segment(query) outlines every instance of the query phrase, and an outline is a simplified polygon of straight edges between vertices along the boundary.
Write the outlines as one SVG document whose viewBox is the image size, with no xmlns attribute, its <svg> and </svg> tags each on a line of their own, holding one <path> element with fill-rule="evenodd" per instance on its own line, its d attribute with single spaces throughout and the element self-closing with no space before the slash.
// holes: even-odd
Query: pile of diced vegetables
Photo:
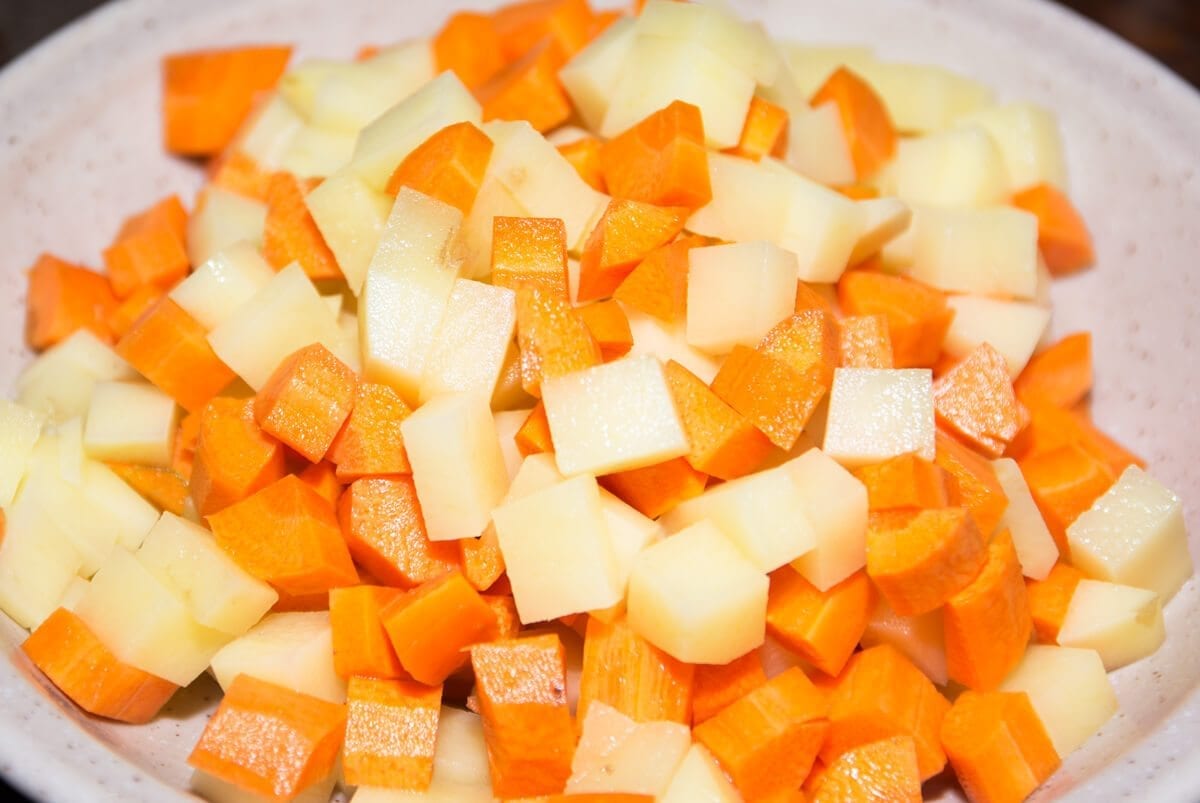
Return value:
<svg viewBox="0 0 1200 803">
<path fill-rule="evenodd" d="M 190 755 L 196 791 L 214 800 L 326 800 L 338 784 L 358 801 L 920 801 L 922 782 L 950 770 L 975 803 L 1022 801 L 1113 715 L 1117 703 L 1106 673 L 1150 654 L 1164 641 L 1162 608 L 1192 573 L 1180 501 L 1089 418 L 1092 360 L 1087 332 L 1049 341 L 1050 283 L 1093 262 L 1090 235 L 1067 197 L 1060 139 L 1052 114 L 1026 103 L 996 105 L 986 87 L 934 67 L 880 62 L 864 49 L 781 45 L 719 6 L 651 0 L 636 14 L 592 11 L 584 0 L 530 0 L 489 13 L 455 12 L 433 38 L 362 50 L 355 60 L 290 62 L 289 47 L 247 47 L 172 55 L 164 60 L 164 138 L 170 153 L 208 159 L 208 179 L 190 214 L 174 195 L 127 219 L 95 272 L 45 254 L 29 270 L 27 341 L 37 354 L 0 408 L 0 608 L 31 633 L 22 650 L 54 686 L 90 715 L 139 724 L 153 719 L 175 692 L 209 670 L 225 693 Z"/>
</svg>

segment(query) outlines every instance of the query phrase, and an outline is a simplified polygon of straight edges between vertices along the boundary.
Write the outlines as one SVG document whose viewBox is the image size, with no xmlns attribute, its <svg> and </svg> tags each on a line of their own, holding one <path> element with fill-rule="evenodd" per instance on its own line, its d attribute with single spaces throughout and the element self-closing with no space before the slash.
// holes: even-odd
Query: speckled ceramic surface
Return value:
<svg viewBox="0 0 1200 803">
<path fill-rule="evenodd" d="M 1200 96 L 1143 55 L 1068 13 L 1032 0 L 747 0 L 736 5 L 784 37 L 815 41 L 870 43 L 885 57 L 942 64 L 989 83 L 1007 99 L 1029 99 L 1057 109 L 1068 148 L 1072 192 L 1094 230 L 1100 256 L 1098 268 L 1056 285 L 1055 330 L 1093 329 L 1097 359 L 1096 419 L 1150 461 L 1155 474 L 1184 497 L 1194 554 L 1200 557 L 1200 355 Z M 0 74 L 0 244 L 0 384 L 6 392 L 27 356 L 21 345 L 24 269 L 44 249 L 92 265 L 125 214 L 173 190 L 189 198 L 199 181 L 195 169 L 161 155 L 157 125 L 158 59 L 174 49 L 241 42 L 295 42 L 301 55 L 348 56 L 363 42 L 383 42 L 432 31 L 452 3 L 301 0 L 125 0 L 111 4 L 50 40 Z M 218 691 L 206 678 L 179 696 L 152 726 L 129 727 L 82 720 L 37 678 L 15 646 L 20 630 L 6 620 L 0 622 L 0 772 L 39 799 L 58 801 L 177 801 L 188 774 L 184 760 Z M 1114 675 L 1122 711 L 1038 793 L 1037 800 L 1196 801 L 1200 796 L 1200 595 L 1192 580 L 1165 611 L 1169 640 L 1158 654 Z"/>
</svg>

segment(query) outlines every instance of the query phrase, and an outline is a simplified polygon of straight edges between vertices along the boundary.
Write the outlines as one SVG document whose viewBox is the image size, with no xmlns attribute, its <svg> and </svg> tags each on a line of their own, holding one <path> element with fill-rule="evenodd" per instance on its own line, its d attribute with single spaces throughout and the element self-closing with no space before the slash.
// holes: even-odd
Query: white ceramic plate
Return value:
<svg viewBox="0 0 1200 803">
<path fill-rule="evenodd" d="M 1072 193 L 1093 228 L 1099 252 L 1098 268 L 1055 286 L 1057 332 L 1093 329 L 1097 359 L 1096 420 L 1150 461 L 1153 472 L 1186 500 L 1194 555 L 1200 556 L 1200 434 L 1200 357 L 1200 127 L 1200 96 L 1144 55 L 1070 13 L 1034 0 L 746 0 L 735 5 L 782 37 L 812 41 L 870 43 L 885 57 L 941 64 L 989 83 L 1007 99 L 1029 99 L 1057 110 L 1068 148 Z M 159 146 L 159 58 L 171 50 L 236 43 L 294 42 L 302 56 L 350 57 L 361 43 L 390 41 L 434 31 L 450 5 L 488 6 L 496 3 L 329 0 L 125 0 L 111 4 L 55 36 L 0 74 L 0 185 L 7 199 L 0 210 L 0 389 L 7 391 L 28 354 L 22 348 L 24 270 L 43 249 L 92 266 L 126 214 L 174 190 L 189 198 L 200 180 L 194 167 L 166 158 Z M 184 761 L 218 692 L 206 678 L 178 696 L 152 726 L 132 727 L 83 719 L 40 680 L 14 646 L 24 636 L 5 619 L 0 634 L 7 660 L 0 661 L 0 772 L 38 799 L 58 801 L 156 801 L 181 799 L 188 772 Z M 1200 798 L 1200 631 L 1188 627 L 1200 614 L 1200 595 L 1193 580 L 1166 609 L 1168 642 L 1155 656 L 1115 674 L 1122 711 L 1039 792 L 1037 799 L 1193 801 Z"/>
</svg>

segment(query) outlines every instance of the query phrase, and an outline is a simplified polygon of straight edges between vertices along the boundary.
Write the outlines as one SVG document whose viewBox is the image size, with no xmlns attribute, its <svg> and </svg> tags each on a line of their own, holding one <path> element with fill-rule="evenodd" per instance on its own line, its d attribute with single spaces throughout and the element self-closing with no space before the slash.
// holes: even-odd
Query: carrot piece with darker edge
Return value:
<svg viewBox="0 0 1200 803">
<path fill-rule="evenodd" d="M 614 199 L 609 204 L 587 239 L 581 257 L 578 294 L 580 303 L 610 296 L 641 260 L 651 252 L 673 240 L 681 231 L 688 214 L 684 207 L 667 207 L 631 200 Z"/>
<path fill-rule="evenodd" d="M 263 431 L 275 437 L 314 463 L 323 459 L 350 414 L 355 396 L 357 380 L 355 373 L 322 344 L 314 343 L 295 352 L 281 363 L 256 395 L 254 405 L 255 419 Z"/>
<path fill-rule="evenodd" d="M 49 254 L 42 254 L 29 271 L 26 299 L 25 339 L 31 349 L 41 351 L 61 341 L 79 329 L 87 329 L 103 341 L 112 342 L 113 334 L 109 321 L 118 303 L 108 280 L 100 274 L 83 267 L 68 263 Z"/>
<path fill-rule="evenodd" d="M 886 105 L 872 87 L 855 73 L 844 66 L 838 68 L 825 82 L 812 98 L 811 105 L 815 107 L 831 102 L 836 105 L 849 148 L 857 177 L 863 179 L 875 174 L 895 153 L 897 146 L 897 135 Z"/>
<path fill-rule="evenodd" d="M 382 625 L 381 610 L 403 592 L 399 589 L 373 585 L 358 585 L 332 589 L 329 593 L 329 611 L 332 636 L 332 646 L 334 670 L 339 677 L 346 679 L 356 675 L 380 678 L 407 678 Z"/>
<path fill-rule="evenodd" d="M 601 702 L 609 705 L 638 722 L 669 721 L 691 724 L 694 666 L 677 660 L 659 650 L 633 631 L 623 616 L 619 616 L 609 623 L 588 616 L 583 646 L 583 656 L 576 721 L 583 722 L 591 702 Z"/>
<path fill-rule="evenodd" d="M 1042 581 L 1026 579 L 1026 592 L 1033 625 L 1037 640 L 1045 644 L 1057 644 L 1057 637 L 1076 587 L 1084 577 L 1083 573 L 1074 567 L 1059 560 L 1051 569 L 1050 573 Z"/>
<path fill-rule="evenodd" d="M 789 114 L 786 109 L 756 95 L 752 98 L 745 120 L 738 144 L 724 152 L 758 161 L 767 156 L 781 158 L 785 156 L 788 143 Z"/>
<path fill-rule="evenodd" d="M 558 145 L 557 150 L 572 166 L 580 177 L 590 186 L 599 192 L 607 193 L 607 185 L 604 178 L 601 156 L 603 144 L 598 138 L 588 135 L 573 141 Z"/>
<path fill-rule="evenodd" d="M 934 410 L 939 423 L 956 435 L 964 439 L 977 451 L 992 458 L 999 457 L 1028 421 L 1028 412 L 1016 398 L 1003 355 L 988 343 L 983 343 L 935 381 L 933 387 Z"/>
<path fill-rule="evenodd" d="M 1072 407 L 1084 399 L 1091 390 L 1093 382 L 1093 369 L 1090 332 L 1077 332 L 1064 337 L 1045 349 L 1035 354 L 1014 382 L 1014 388 L 1018 398 L 1025 402 L 1034 398 L 1061 408 Z"/>
<path fill-rule="evenodd" d="M 829 676 L 838 676 L 861 639 L 874 608 L 875 592 L 865 572 L 858 571 L 825 591 L 820 591 L 790 566 L 784 566 L 771 574 L 767 613 L 767 629 L 772 636 L 790 650 Z"/>
<path fill-rule="evenodd" d="M 470 212 L 482 181 L 493 150 L 493 142 L 484 132 L 469 122 L 460 122 L 448 126 L 435 133 L 409 153 L 391 175 L 385 191 L 391 195 L 396 195 L 402 187 L 409 187 L 458 208 L 465 216 Z"/>
<path fill-rule="evenodd" d="M 537 287 L 554 296 L 566 300 L 568 295 L 567 251 L 565 225 L 561 219 L 495 216 L 493 220 L 492 255 L 492 282 L 497 286 L 515 289 L 526 284 Z"/>
<path fill-rule="evenodd" d="M 980 532 L 985 539 L 991 536 L 1007 508 L 1008 502 L 1007 497 L 989 461 L 971 449 L 939 429 L 935 435 L 935 463 L 952 478 L 952 483 L 948 485 L 951 505 L 964 505 L 970 512 Z"/>
<path fill-rule="evenodd" d="M 602 360 L 599 348 L 578 311 L 562 297 L 538 287 L 523 284 L 517 288 L 517 330 L 520 353 L 522 384 L 526 391 L 539 398 L 542 379 L 562 375 L 600 364 Z"/>
<path fill-rule="evenodd" d="M 895 368 L 930 367 L 938 361 L 946 333 L 955 313 L 947 304 L 945 295 L 937 290 L 903 276 L 893 276 L 870 270 L 855 270 L 844 273 L 837 285 L 838 300 L 844 313 L 849 316 L 880 314 L 887 318 L 889 335 L 892 343 Z"/>
<path fill-rule="evenodd" d="M 868 495 L 868 504 L 871 511 L 881 510 L 915 508 L 939 508 L 949 506 L 949 476 L 946 470 L 909 452 L 881 463 L 854 468 L 852 472 L 866 487 Z"/>
<path fill-rule="evenodd" d="M 342 762 L 346 783 L 353 786 L 370 786 L 390 789 L 421 791 L 428 788 L 433 777 L 434 757 L 443 690 L 440 685 L 430 686 L 407 680 L 351 677 L 347 686 L 346 725 Z"/>
<path fill-rule="evenodd" d="M 599 478 L 600 484 L 606 489 L 646 516 L 656 518 L 675 508 L 680 502 L 702 494 L 709 477 L 692 467 L 686 459 L 681 457 L 642 467 L 606 475 Z"/>
<path fill-rule="evenodd" d="M 584 322 L 600 349 L 602 361 L 609 362 L 624 356 L 630 351 L 633 345 L 633 339 L 627 316 L 615 300 L 609 299 L 582 306 L 579 310 Z"/>
<path fill-rule="evenodd" d="M 845 751 L 824 770 L 813 786 L 812 803 L 922 803 L 921 778 L 914 739 L 907 735 L 899 735 L 857 746 Z"/>
<path fill-rule="evenodd" d="M 431 45 L 437 74 L 451 69 L 467 87 L 473 88 L 482 84 L 498 72 L 507 62 L 502 50 L 500 36 L 491 15 L 469 11 L 460 11 L 450 16 L 433 38 Z"/>
<path fill-rule="evenodd" d="M 481 103 L 484 121 L 497 120 L 526 121 L 537 131 L 544 133 L 562 124 L 570 117 L 572 110 L 571 102 L 558 80 L 557 72 L 561 64 L 551 41 L 545 41 L 508 65 L 474 90 L 475 97 Z"/>
<path fill-rule="evenodd" d="M 624 304 L 669 324 L 680 322 L 685 319 L 687 306 L 687 279 L 689 267 L 688 253 L 692 248 L 708 245 L 709 239 L 701 237 L 685 235 L 668 244 L 649 252 L 625 278 L 613 293 L 613 298 Z"/>
<path fill-rule="evenodd" d="M 1038 220 L 1038 247 L 1052 275 L 1059 276 L 1071 273 L 1090 266 L 1096 260 L 1091 236 L 1081 216 L 1064 193 L 1048 183 L 1041 183 L 1017 193 L 1011 200 L 1013 205 L 1035 215 Z"/>
<path fill-rule="evenodd" d="M 683 101 L 677 100 L 655 112 L 607 142 L 600 153 L 606 186 L 614 198 L 631 200 L 665 206 L 679 206 L 694 210 L 708 203 L 712 195 L 703 123 L 699 108 Z"/>
<path fill-rule="evenodd" d="M 287 172 L 276 172 L 269 179 L 265 201 L 267 208 L 263 232 L 262 255 L 277 271 L 294 262 L 298 262 L 307 276 L 314 281 L 343 279 L 343 275 L 335 257 L 317 226 L 305 202 L 305 196 L 316 186 L 314 181 L 301 179 Z"/>
<path fill-rule="evenodd" d="M 196 439 L 189 486 L 189 492 L 200 515 L 207 516 L 243 499 L 282 478 L 287 472 L 285 450 L 276 439 L 262 431 L 253 417 L 253 400 L 218 397 L 210 402 L 202 411 L 183 420 L 196 422 Z M 181 422 L 181 437 L 185 427 Z"/>
<path fill-rule="evenodd" d="M 715 715 L 735 701 L 742 698 L 767 682 L 759 648 L 723 665 L 696 665 L 693 685 L 692 712 L 693 724 L 698 725 Z"/>
<path fill-rule="evenodd" d="M 540 400 L 522 424 L 514 437 L 517 448 L 523 456 L 554 451 L 552 437 L 544 404 Z"/>
<path fill-rule="evenodd" d="M 362 477 L 412 473 L 404 447 L 400 425 L 412 411 L 391 387 L 379 383 L 358 382 L 350 413 L 330 447 L 326 456 L 335 464 L 338 480 L 351 481 Z"/>
<path fill-rule="evenodd" d="M 108 467 L 132 488 L 158 508 L 179 515 L 183 515 L 188 495 L 188 482 L 173 469 L 169 468 L 114 462 L 108 462 Z"/>
</svg>

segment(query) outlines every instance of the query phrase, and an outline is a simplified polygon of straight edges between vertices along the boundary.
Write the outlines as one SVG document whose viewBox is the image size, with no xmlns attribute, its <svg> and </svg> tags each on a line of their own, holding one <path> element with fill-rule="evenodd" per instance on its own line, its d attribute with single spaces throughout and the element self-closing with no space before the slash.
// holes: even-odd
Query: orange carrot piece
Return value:
<svg viewBox="0 0 1200 803">
<path fill-rule="evenodd" d="M 41 351 L 61 341 L 81 328 L 89 330 L 104 342 L 113 342 L 113 333 L 109 321 L 117 306 L 117 301 L 109 282 L 104 276 L 80 266 L 73 265 L 48 254 L 42 254 L 29 271 L 26 301 L 25 334 L 26 342 L 32 350 Z"/>
<path fill-rule="evenodd" d="M 1066 195 L 1050 184 L 1041 183 L 1018 193 L 1011 200 L 1013 206 L 1034 214 L 1038 219 L 1038 246 L 1052 275 L 1060 276 L 1075 272 L 1094 264 L 1095 254 L 1091 236 L 1083 219 Z"/>
<path fill-rule="evenodd" d="M 517 329 L 521 360 L 522 385 L 532 396 L 539 397 L 542 378 L 551 378 L 598 365 L 602 362 L 600 350 L 578 311 L 569 305 L 566 299 L 537 287 L 523 284 L 517 288 Z"/>
<path fill-rule="evenodd" d="M 344 739 L 346 720 L 346 707 L 258 679 L 248 674 L 239 674 L 226 690 L 220 704 L 209 720 L 188 760 L 190 765 L 250 793 L 283 803 L 332 773 Z"/>
<path fill-rule="evenodd" d="M 538 44 L 548 39 L 556 70 L 590 41 L 595 23 L 595 18 L 586 0 L 525 0 L 506 5 L 497 10 L 492 17 L 505 59 L 511 61 L 527 53 Z"/>
<path fill-rule="evenodd" d="M 950 503 L 948 484 L 949 476 L 941 467 L 910 453 L 898 456 L 882 463 L 863 466 L 853 470 L 854 475 L 866 486 L 870 511 L 898 509 L 949 507 Z"/>
<path fill-rule="evenodd" d="M 134 290 L 128 297 L 124 299 L 111 311 L 106 320 L 108 328 L 116 338 L 124 337 L 144 314 L 156 304 L 165 294 L 163 290 L 153 285 L 143 285 Z"/>
<path fill-rule="evenodd" d="M 683 501 L 701 495 L 708 480 L 708 475 L 698 471 L 684 458 L 674 458 L 660 463 L 603 476 L 599 480 L 603 487 L 648 517 L 656 518 L 670 511 Z"/>
<path fill-rule="evenodd" d="M 921 778 L 914 739 L 907 735 L 900 735 L 857 746 L 842 753 L 821 775 L 814 787 L 812 803 L 922 803 Z"/>
<path fill-rule="evenodd" d="M 208 517 L 208 522 L 218 543 L 231 558 L 250 574 L 291 596 L 322 594 L 333 588 L 358 584 L 358 577 L 340 530 L 333 506 L 297 477 L 288 475 L 246 498 Z"/>
<path fill-rule="evenodd" d="M 518 430 L 515 436 L 515 441 L 518 449 L 523 456 L 554 451 L 553 443 L 544 404 L 540 400 Z"/>
<path fill-rule="evenodd" d="M 821 592 L 790 566 L 784 566 L 771 574 L 767 614 L 767 630 L 776 640 L 824 673 L 832 677 L 839 675 L 863 635 L 875 605 L 875 595 L 871 582 L 863 571 L 859 571 L 825 591 Z"/>
<path fill-rule="evenodd" d="M 496 618 L 496 639 L 507 639 L 514 638 L 519 634 L 521 625 L 514 598 L 508 594 L 481 594 L 481 599 L 489 606 Z"/>
<path fill-rule="evenodd" d="M 706 238 L 695 236 L 682 236 L 673 242 L 652 251 L 645 256 L 613 292 L 613 297 L 620 302 L 669 324 L 685 321 L 687 303 L 687 279 L 689 266 L 688 253 L 692 248 L 703 246 L 709 242 Z"/>
<path fill-rule="evenodd" d="M 824 294 L 818 291 L 813 285 L 803 281 L 798 281 L 793 311 L 799 313 L 808 310 L 818 310 L 835 316 L 834 306 L 832 299 L 834 293 Z"/>
<path fill-rule="evenodd" d="M 266 203 L 273 173 L 263 168 L 251 157 L 239 151 L 234 151 L 218 157 L 211 169 L 210 184 L 257 201 Z"/>
<path fill-rule="evenodd" d="M 677 100 L 639 122 L 626 131 L 605 143 L 601 153 L 602 164 L 606 186 L 614 198 L 631 200 L 664 206 L 678 206 L 693 210 L 708 203 L 712 197 L 704 130 L 700 110 L 692 104 Z"/>
<path fill-rule="evenodd" d="M 267 210 L 263 235 L 263 256 L 277 271 L 294 262 L 299 262 L 306 275 L 314 281 L 334 280 L 344 278 L 334 255 L 326 243 L 305 203 L 305 196 L 316 186 L 313 180 L 302 180 L 289 173 L 277 172 L 272 175 L 268 184 L 266 200 Z"/>
<path fill-rule="evenodd" d="M 469 214 L 482 181 L 494 147 L 491 139 L 481 130 L 469 122 L 460 122 L 446 127 L 435 133 L 405 157 L 390 177 L 386 190 L 391 195 L 397 194 L 402 187 L 409 187 L 458 208 L 465 215 Z"/>
<path fill-rule="evenodd" d="M 576 171 L 579 176 L 590 186 L 597 191 L 607 193 L 607 185 L 604 178 L 601 156 L 603 145 L 599 139 L 589 135 L 574 141 L 556 146 L 559 153 L 564 156 Z"/>
<path fill-rule="evenodd" d="M 65 608 L 59 608 L 31 632 L 20 647 L 32 662 L 58 689 L 80 708 L 93 715 L 123 722 L 138 724 L 151 721 L 178 688 L 175 684 L 120 661 L 79 617 Z M 0 520 L 0 536 L 4 523 Z"/>
<path fill-rule="evenodd" d="M 948 486 L 951 505 L 963 505 L 969 510 L 982 536 L 986 539 L 994 532 L 1008 505 L 1008 500 L 989 461 L 940 430 L 936 433 L 935 442 L 936 446 L 935 461 L 953 480 Z"/>
<path fill-rule="evenodd" d="M 1112 486 L 1117 476 L 1108 465 L 1078 445 L 1069 444 L 1024 458 L 1018 463 L 1035 502 L 1058 546 L 1061 555 L 1069 558 L 1069 546 L 1066 536 L 1066 529 L 1103 494 Z"/>
<path fill-rule="evenodd" d="M 641 260 L 654 250 L 669 243 L 682 230 L 688 211 L 682 207 L 661 207 L 639 201 L 615 199 L 610 203 L 586 241 L 581 259 L 578 300 L 584 302 L 610 296 Z"/>
<path fill-rule="evenodd" d="M 1074 567 L 1061 561 L 1055 563 L 1047 577 L 1039 581 L 1026 578 L 1026 594 L 1035 634 L 1038 641 L 1045 644 L 1057 644 L 1057 637 L 1076 587 L 1084 577 L 1083 573 Z"/>
<path fill-rule="evenodd" d="M 861 180 L 874 174 L 894 156 L 897 146 L 897 135 L 885 104 L 871 86 L 854 72 L 843 66 L 834 72 L 812 98 L 811 105 L 815 107 L 831 102 L 837 106 L 857 177 Z"/>
<path fill-rule="evenodd" d="M 412 411 L 391 387 L 382 384 L 359 382 L 355 390 L 354 399 L 350 413 L 328 450 L 328 458 L 335 464 L 337 478 L 342 481 L 352 481 L 363 477 L 412 473 L 403 442 L 400 426 Z"/>
<path fill-rule="evenodd" d="M 948 600 L 943 610 L 946 658 L 949 677 L 971 689 L 985 691 L 995 689 L 1020 661 L 1031 637 L 1033 626 L 1021 566 L 1008 530 L 996 534 L 989 545 L 987 562 L 977 578 L 971 584 Z"/>
<path fill-rule="evenodd" d="M 403 669 L 382 625 L 381 611 L 402 593 L 400 589 L 371 585 L 357 585 L 332 589 L 329 593 L 329 608 L 332 636 L 334 670 L 339 677 L 346 679 L 356 675 L 380 678 L 407 678 L 408 674 Z"/>
<path fill-rule="evenodd" d="M 603 361 L 608 362 L 626 355 L 632 347 L 633 341 L 627 316 L 615 300 L 609 299 L 582 306 L 579 310 L 585 324 L 599 347 Z"/>
<path fill-rule="evenodd" d="M 698 377 L 677 362 L 669 361 L 665 367 L 665 375 L 690 444 L 687 461 L 698 471 L 727 481 L 752 472 L 762 465 L 773 449 L 771 442 L 749 420 L 726 403 Z"/>
<path fill-rule="evenodd" d="M 1093 425 L 1085 412 L 1076 410 L 1065 410 L 1038 399 L 1032 399 L 1027 403 L 1030 414 L 1029 424 L 1010 445 L 1007 454 L 1018 461 L 1068 445 L 1075 445 L 1105 464 L 1118 476 L 1128 465 L 1146 466 L 1145 461 L 1102 432 Z"/>
<path fill-rule="evenodd" d="M 107 271 L 114 293 L 119 298 L 125 298 L 139 287 L 147 285 L 166 291 L 186 276 L 189 265 L 187 254 L 182 240 L 172 231 L 164 227 L 155 227 L 120 239 L 102 253 Z"/>
<path fill-rule="evenodd" d="M 879 190 L 875 187 L 870 185 L 854 183 L 833 187 L 837 192 L 852 200 L 868 200 L 878 198 L 880 194 Z"/>
<path fill-rule="evenodd" d="M 165 229 L 171 232 L 181 243 L 186 241 L 188 215 L 178 195 L 170 195 L 139 213 L 130 216 L 124 220 L 115 240 L 118 241 L 157 229 Z"/>
<path fill-rule="evenodd" d="M 914 739 L 921 779 L 926 780 L 942 771 L 946 760 L 940 738 L 942 722 L 951 705 L 938 691 L 931 681 L 901 653 L 889 645 L 880 645 L 858 653 L 852 657 L 832 694 L 829 713 L 830 729 L 820 755 L 825 765 L 832 765 L 842 753 L 855 747 L 899 735 L 907 735 Z"/>
<path fill-rule="evenodd" d="M 735 701 L 744 697 L 767 682 L 759 650 L 755 649 L 724 665 L 696 665 L 695 670 L 692 701 L 692 718 L 694 725 L 698 725 L 714 716 Z"/>
<path fill-rule="evenodd" d="M 279 592 L 279 599 L 271 609 L 270 613 L 287 612 L 312 612 L 329 610 L 329 593 L 325 592 L 297 595 L 292 595 L 285 592 Z"/>
<path fill-rule="evenodd" d="M 933 388 L 935 414 L 940 424 L 965 440 L 978 451 L 992 458 L 1000 457 L 1028 420 L 1028 413 L 1016 397 L 1008 373 L 1004 357 L 988 343 L 983 343 L 935 381 Z"/>
<path fill-rule="evenodd" d="M 405 476 L 363 478 L 353 482 L 342 496 L 337 509 L 341 530 L 351 554 L 355 560 L 380 581 L 403 588 L 411 588 L 444 575 L 458 566 L 458 548 L 455 542 L 433 542 L 428 539 L 412 478 Z"/>
<path fill-rule="evenodd" d="M 558 80 L 557 73 L 562 64 L 551 41 L 546 41 L 502 69 L 473 91 L 482 108 L 484 121 L 497 120 L 526 120 L 539 132 L 545 133 L 566 122 L 572 112 L 571 102 Z"/>
<path fill-rule="evenodd" d="M 188 495 L 188 482 L 174 470 L 169 468 L 110 462 L 108 467 L 138 493 L 158 508 L 179 515 L 183 515 Z"/>
<path fill-rule="evenodd" d="M 564 647 L 556 634 L 537 636 L 476 645 L 471 650 L 471 662 L 476 678 L 476 699 L 483 721 L 493 792 L 497 797 L 508 798 L 560 793 L 570 775 L 576 736 L 566 698 L 566 673 Z"/>
<path fill-rule="evenodd" d="M 902 616 L 918 615 L 935 609 L 968 586 L 983 569 L 988 555 L 986 542 L 966 508 L 942 508 L 936 509 L 876 511 L 870 514 L 867 536 L 867 572 L 892 609 Z"/>
<path fill-rule="evenodd" d="M 345 744 L 342 757 L 345 781 L 348 785 L 419 791 L 427 789 L 432 780 L 434 756 L 443 691 L 440 685 L 430 686 L 406 680 L 351 677 L 347 687 Z"/>
<path fill-rule="evenodd" d="M 788 140 L 789 117 L 788 110 L 754 95 L 748 110 L 738 144 L 724 152 L 759 162 L 765 155 L 783 159 L 786 153 Z"/>
<path fill-rule="evenodd" d="M 894 367 L 894 354 L 887 319 L 884 315 L 866 315 L 844 317 L 840 322 L 840 367 L 875 368 L 889 369 Z"/>
<path fill-rule="evenodd" d="M 828 730 L 825 698 L 799 668 L 793 667 L 753 690 L 694 728 L 695 739 L 708 748 L 746 799 L 757 800 L 781 791 L 798 789 L 808 775 Z"/>
<path fill-rule="evenodd" d="M 297 351 L 284 360 L 256 395 L 254 406 L 255 419 L 263 431 L 275 437 L 314 463 L 323 459 L 350 414 L 355 396 L 357 379 L 354 372 L 320 343 L 314 343 Z"/>
<path fill-rule="evenodd" d="M 930 367 L 938 361 L 946 333 L 955 313 L 948 307 L 943 293 L 906 277 L 893 276 L 869 270 L 847 271 L 838 282 L 838 300 L 846 316 L 882 315 L 887 319 L 889 335 L 892 343 L 895 368 Z"/>
<path fill-rule="evenodd" d="M 415 680 L 432 685 L 440 684 L 467 661 L 467 648 L 495 638 L 498 630 L 497 615 L 460 573 L 456 570 L 429 581 L 406 593 L 389 604 L 381 613 L 383 625 L 403 667 Z"/>
<path fill-rule="evenodd" d="M 492 589 L 503 576 L 506 568 L 495 529 L 489 525 L 478 538 L 465 538 L 458 541 L 460 552 L 460 560 L 463 573 L 472 586 L 481 591 Z"/>
<path fill-rule="evenodd" d="M 775 325 L 762 340 L 758 347 L 763 353 L 783 360 L 797 372 L 810 377 L 815 384 L 829 386 L 832 381 L 833 370 L 838 365 L 838 324 L 832 315 L 822 310 L 806 310 L 796 313 Z"/>
<path fill-rule="evenodd" d="M 561 219 L 494 216 L 493 221 L 492 274 L 493 285 L 515 289 L 522 285 L 535 286 L 564 301 L 568 298 L 567 253 L 565 225 Z"/>
<path fill-rule="evenodd" d="M 273 87 L 284 71 L 291 54 L 291 47 L 244 47 L 224 50 L 195 51 L 168 56 L 163 62 L 163 114 L 165 148 L 170 152 L 187 156 L 205 156 L 214 154 L 226 148 L 251 110 L 258 94 Z"/>
<path fill-rule="evenodd" d="M 945 719 L 941 732 L 942 742 L 954 772 L 971 803 L 1021 803 L 1060 766 L 1061 761 L 1042 723 L 1025 692 L 984 692 L 966 691 L 958 697 Z"/>
<path fill-rule="evenodd" d="M 320 462 L 311 464 L 305 467 L 297 473 L 297 477 L 314 490 L 323 498 L 336 508 L 343 491 L 342 483 L 337 479 L 335 466 L 326 459 Z"/>
<path fill-rule="evenodd" d="M 189 493 L 192 493 L 191 482 L 202 417 L 201 413 L 185 413 L 180 420 L 174 443 L 174 453 L 172 459 L 172 468 L 189 483 Z M 250 420 L 253 420 L 252 407 L 247 414 Z"/>
<path fill-rule="evenodd" d="M 259 428 L 253 417 L 253 400 L 219 397 L 210 402 L 200 415 L 193 415 L 191 420 L 198 422 L 194 459 L 189 486 L 189 491 L 199 513 L 204 516 L 210 515 L 246 498 L 282 478 L 286 473 L 286 456 L 282 445 Z"/>
<path fill-rule="evenodd" d="M 116 351 L 148 380 L 190 412 L 199 411 L 215 396 L 235 379 L 235 373 L 219 359 L 208 344 L 206 331 L 200 324 L 169 297 L 164 297 L 142 316 L 133 327 L 116 345 Z"/>
<path fill-rule="evenodd" d="M 582 667 L 579 683 L 578 722 L 583 722 L 591 702 L 601 702 L 611 706 L 638 722 L 671 721 L 691 725 L 694 666 L 677 660 L 658 649 L 634 632 L 622 615 L 607 623 L 595 617 L 588 617 L 584 639 Z"/>
<path fill-rule="evenodd" d="M 1015 393 L 1021 401 L 1037 400 L 1062 408 L 1072 407 L 1080 402 L 1090 393 L 1093 382 L 1093 368 L 1090 332 L 1079 332 L 1066 336 L 1034 356 L 1014 382 Z"/>
<path fill-rule="evenodd" d="M 452 14 L 431 41 L 437 74 L 452 69 L 467 87 L 474 88 L 480 86 L 499 71 L 507 62 L 502 50 L 501 39 L 491 15 L 468 11 L 463 11 Z"/>
<path fill-rule="evenodd" d="M 722 400 L 753 423 L 774 445 L 786 450 L 791 450 L 828 388 L 796 370 L 784 360 L 738 344 L 725 359 L 710 387 Z"/>
</svg>

